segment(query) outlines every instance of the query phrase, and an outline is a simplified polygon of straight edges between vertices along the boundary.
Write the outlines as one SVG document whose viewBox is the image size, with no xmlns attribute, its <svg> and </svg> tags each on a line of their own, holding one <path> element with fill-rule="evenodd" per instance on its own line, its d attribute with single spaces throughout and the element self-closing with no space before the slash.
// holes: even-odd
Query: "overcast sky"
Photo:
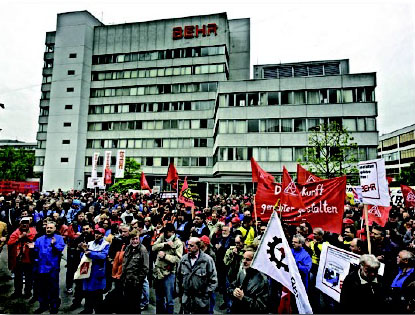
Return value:
<svg viewBox="0 0 415 315">
<path fill-rule="evenodd" d="M 251 71 L 254 64 L 336 59 L 350 59 L 350 73 L 377 72 L 376 98 L 378 102 L 378 130 L 383 134 L 415 123 L 415 66 L 414 62 L 415 40 L 415 1 L 349 1 L 323 0 L 318 1 L 260 0 L 249 1 L 211 0 L 111 0 L 60 1 L 56 0 L 0 0 L 0 103 L 5 103 L 5 110 L 0 109 L 0 139 L 15 139 L 34 142 L 36 137 L 42 74 L 45 32 L 56 30 L 57 13 L 87 10 L 105 24 L 116 24 L 225 12 L 230 19 L 251 18 Z"/>
</svg>

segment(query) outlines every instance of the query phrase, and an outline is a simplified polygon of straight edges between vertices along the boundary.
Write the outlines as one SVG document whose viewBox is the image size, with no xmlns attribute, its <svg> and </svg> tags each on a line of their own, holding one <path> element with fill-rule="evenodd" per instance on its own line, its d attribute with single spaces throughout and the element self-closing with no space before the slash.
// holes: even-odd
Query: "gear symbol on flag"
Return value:
<svg viewBox="0 0 415 315">
<path fill-rule="evenodd" d="M 188 188 L 184 190 L 182 196 L 183 194 L 183 198 L 184 197 L 191 200 L 192 198 L 192 193 L 190 189 Z"/>
<path fill-rule="evenodd" d="M 268 247 L 270 248 L 266 251 L 270 256 L 270 261 L 274 262 L 279 270 L 280 269 L 283 268 L 287 273 L 289 270 L 288 265 L 283 263 L 282 261 L 283 261 L 285 257 L 285 253 L 284 248 L 277 248 L 278 245 L 282 243 L 282 239 L 276 236 L 275 235 L 272 242 L 268 242 Z M 275 253 L 276 248 L 277 249 L 281 252 L 281 256 L 279 260 L 276 256 Z"/>
</svg>

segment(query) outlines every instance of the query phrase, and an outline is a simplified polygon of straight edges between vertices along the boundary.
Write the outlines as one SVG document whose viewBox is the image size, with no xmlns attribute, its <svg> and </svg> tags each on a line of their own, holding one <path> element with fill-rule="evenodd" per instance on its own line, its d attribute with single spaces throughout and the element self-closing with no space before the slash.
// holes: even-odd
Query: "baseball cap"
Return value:
<svg viewBox="0 0 415 315">
<path fill-rule="evenodd" d="M 210 240 L 208 236 L 204 235 L 200 238 L 201 241 L 207 245 L 210 245 Z"/>
<path fill-rule="evenodd" d="M 232 223 L 236 223 L 240 222 L 240 219 L 238 217 L 234 217 L 231 221 Z"/>
<path fill-rule="evenodd" d="M 349 218 L 345 218 L 343 221 L 344 224 L 354 224 L 354 221 L 353 220 Z"/>
<path fill-rule="evenodd" d="M 105 235 L 105 230 L 102 228 L 99 228 L 95 229 L 95 232 L 97 232 L 101 234 Z"/>
</svg>

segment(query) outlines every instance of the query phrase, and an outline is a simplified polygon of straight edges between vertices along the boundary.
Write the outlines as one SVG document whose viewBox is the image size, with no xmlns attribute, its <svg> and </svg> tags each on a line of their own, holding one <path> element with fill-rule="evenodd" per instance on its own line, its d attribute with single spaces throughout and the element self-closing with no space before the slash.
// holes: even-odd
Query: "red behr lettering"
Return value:
<svg viewBox="0 0 415 315">
<path fill-rule="evenodd" d="M 206 35 L 206 26 L 204 25 L 203 24 L 202 28 L 199 28 L 198 24 L 197 26 L 196 24 L 196 29 L 195 34 L 196 32 L 196 37 L 198 37 L 201 32 L 202 34 L 202 36 L 205 37 Z"/>
<path fill-rule="evenodd" d="M 173 30 L 173 38 L 174 40 L 179 39 L 181 39 L 183 36 L 183 31 L 182 27 L 174 27 Z"/>
<path fill-rule="evenodd" d="M 200 34 L 204 37 L 209 36 L 212 34 L 217 35 L 217 31 L 218 27 L 216 23 L 211 23 L 206 26 L 207 25 L 203 25 L 199 27 L 199 25 L 192 25 L 184 26 L 184 30 L 182 27 L 175 27 L 173 28 L 173 32 L 172 34 L 173 40 L 176 40 L 184 38 L 189 39 L 194 38 L 198 38 Z"/>
<path fill-rule="evenodd" d="M 194 26 L 192 25 L 190 26 L 185 26 L 184 31 L 184 36 L 186 39 L 193 38 L 194 36 Z"/>
</svg>

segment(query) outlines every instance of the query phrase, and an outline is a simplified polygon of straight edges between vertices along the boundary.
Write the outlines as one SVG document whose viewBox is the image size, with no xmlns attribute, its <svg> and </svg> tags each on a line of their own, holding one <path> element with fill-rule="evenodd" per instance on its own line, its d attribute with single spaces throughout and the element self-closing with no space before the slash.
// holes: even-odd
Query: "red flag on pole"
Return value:
<svg viewBox="0 0 415 315">
<path fill-rule="evenodd" d="M 141 174 L 141 189 L 144 190 L 146 189 L 150 191 L 150 193 L 152 192 L 151 188 L 149 186 L 144 173 L 143 171 Z"/>
<path fill-rule="evenodd" d="M 187 178 L 188 177 L 186 177 L 181 190 L 179 194 L 178 201 L 179 203 L 183 203 L 186 206 L 194 207 L 194 201 L 192 197 L 192 193 L 189 187 L 188 188 Z"/>
<path fill-rule="evenodd" d="M 388 219 L 389 215 L 389 213 L 392 207 L 390 206 L 384 206 L 368 205 L 368 225 L 371 226 L 374 222 L 379 225 L 383 227 L 386 223 Z M 363 213 L 362 216 L 364 218 Z"/>
<path fill-rule="evenodd" d="M 104 184 L 111 184 L 112 182 L 111 175 L 112 177 L 112 170 L 108 168 L 106 168 L 104 172 Z"/>
<path fill-rule="evenodd" d="M 283 211 L 290 211 L 290 209 L 300 209 L 304 211 L 305 207 L 303 202 L 302 197 L 297 187 L 288 172 L 284 165 L 283 168 L 282 186 L 281 199 L 281 204 Z"/>
<path fill-rule="evenodd" d="M 270 174 L 263 170 L 255 160 L 252 156 L 251 158 L 251 162 L 252 176 L 252 181 L 258 183 L 260 177 L 266 182 L 272 183 L 275 182 L 275 178 Z"/>
<path fill-rule="evenodd" d="M 166 178 L 166 182 L 170 184 L 172 184 L 172 188 L 175 189 L 177 188 L 177 181 L 179 178 L 178 173 L 173 163 L 170 163 L 168 170 L 167 176 Z"/>
<path fill-rule="evenodd" d="M 415 207 L 415 190 L 410 187 L 406 185 L 401 185 L 401 189 L 404 199 L 405 207 Z"/>
<path fill-rule="evenodd" d="M 297 183 L 301 185 L 308 184 L 308 183 L 317 182 L 323 179 L 315 175 L 308 171 L 299 164 L 297 164 Z"/>
</svg>

